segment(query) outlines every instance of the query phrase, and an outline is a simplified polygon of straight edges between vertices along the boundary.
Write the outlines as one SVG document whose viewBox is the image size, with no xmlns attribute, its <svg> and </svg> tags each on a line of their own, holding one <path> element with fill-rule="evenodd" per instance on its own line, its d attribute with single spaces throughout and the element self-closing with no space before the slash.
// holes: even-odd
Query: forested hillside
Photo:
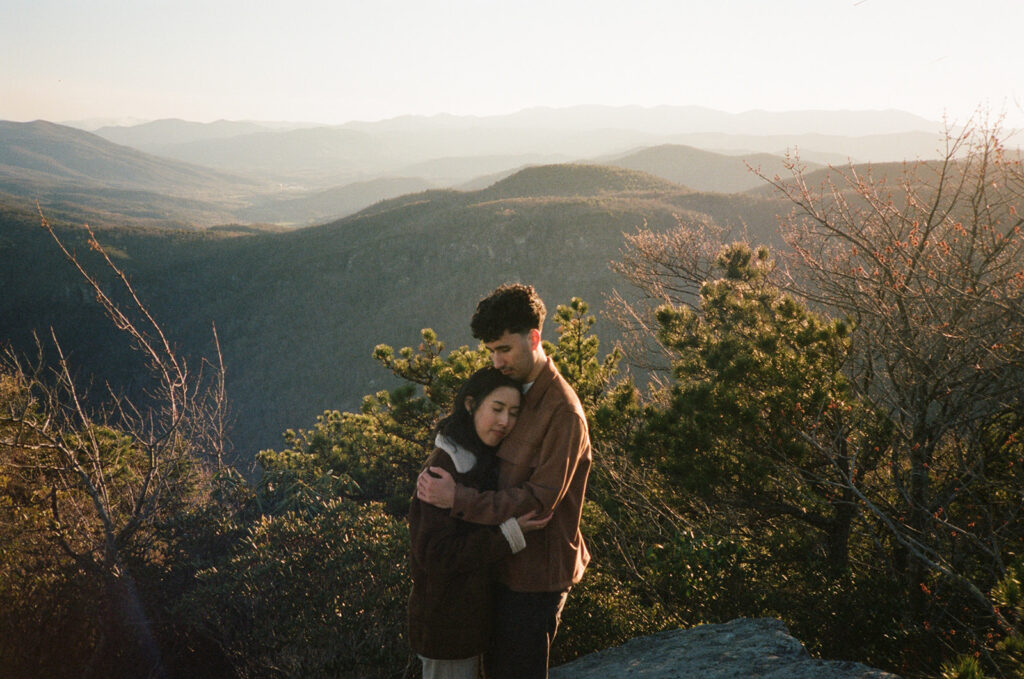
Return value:
<svg viewBox="0 0 1024 679">
<path fill-rule="evenodd" d="M 479 295 L 506 280 L 530 280 L 549 299 L 566 301 L 574 295 L 589 299 L 598 313 L 611 290 L 629 288 L 609 267 L 624 245 L 623 235 L 644 228 L 662 231 L 676 226 L 678 217 L 699 213 L 740 233 L 745 225 L 755 241 L 772 241 L 776 225 L 777 199 L 697 193 L 643 173 L 591 166 L 553 166 L 527 169 L 480 192 L 434 191 L 386 201 L 339 222 L 292 232 L 231 238 L 223 232 L 189 233 L 106 227 L 96 235 L 129 274 L 156 317 L 185 354 L 204 354 L 212 340 L 211 325 L 217 324 L 236 421 L 233 438 L 247 460 L 260 448 L 276 444 L 285 428 L 308 425 L 314 415 L 326 408 L 356 409 L 363 395 L 394 384 L 373 363 L 371 352 L 378 342 L 414 343 L 421 328 L 433 327 L 457 344 L 473 344 L 466 321 Z M 132 383 L 130 363 L 98 312 L 32 214 L 8 212 L 4 217 L 3 287 L 11 291 L 0 303 L 0 334 L 29 352 L 32 332 L 53 327 L 86 371 L 121 384 Z M 82 227 L 67 223 L 62 231 L 79 250 L 85 250 Z M 616 334 L 611 326 L 602 333 L 609 342 Z"/>
</svg>

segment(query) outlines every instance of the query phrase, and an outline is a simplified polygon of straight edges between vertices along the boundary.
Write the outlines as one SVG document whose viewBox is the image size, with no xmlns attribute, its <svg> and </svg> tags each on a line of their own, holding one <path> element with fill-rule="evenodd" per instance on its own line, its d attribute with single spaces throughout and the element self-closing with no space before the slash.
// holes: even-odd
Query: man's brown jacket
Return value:
<svg viewBox="0 0 1024 679">
<path fill-rule="evenodd" d="M 500 469 L 498 491 L 481 491 L 457 484 L 452 516 L 476 523 L 495 525 L 535 508 L 543 515 L 554 509 L 552 521 L 542 530 L 529 533 L 524 550 L 504 560 L 501 565 L 499 580 L 516 592 L 548 592 L 563 591 L 580 581 L 590 557 L 579 528 L 587 479 L 593 461 L 586 418 L 578 397 L 548 358 L 542 372 L 524 395 L 517 424 L 499 447 Z"/>
</svg>

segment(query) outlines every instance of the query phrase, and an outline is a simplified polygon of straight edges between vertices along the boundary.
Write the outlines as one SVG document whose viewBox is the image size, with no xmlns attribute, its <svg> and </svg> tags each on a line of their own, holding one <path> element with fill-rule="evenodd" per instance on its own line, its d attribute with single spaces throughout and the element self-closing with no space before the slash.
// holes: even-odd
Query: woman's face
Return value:
<svg viewBox="0 0 1024 679">
<path fill-rule="evenodd" d="M 477 434 L 486 446 L 497 446 L 501 441 L 512 429 L 518 416 L 521 396 L 518 390 L 508 386 L 503 386 L 495 389 L 487 395 L 473 413 L 474 426 Z"/>
</svg>

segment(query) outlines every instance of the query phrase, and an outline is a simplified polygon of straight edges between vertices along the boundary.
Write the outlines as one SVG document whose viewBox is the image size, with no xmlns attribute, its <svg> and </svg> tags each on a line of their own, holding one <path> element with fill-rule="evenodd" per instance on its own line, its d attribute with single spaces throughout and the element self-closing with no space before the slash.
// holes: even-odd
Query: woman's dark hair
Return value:
<svg viewBox="0 0 1024 679">
<path fill-rule="evenodd" d="M 472 471 L 475 477 L 479 472 L 491 487 L 496 481 L 496 469 L 494 449 L 485 445 L 476 432 L 474 421 L 475 411 L 491 392 L 500 387 L 510 387 L 521 393 L 521 384 L 492 367 L 486 367 L 475 372 L 464 382 L 455 398 L 451 413 L 439 421 L 436 428 L 437 432 L 477 455 L 477 467 Z M 464 406 L 468 397 L 472 400 L 470 410 Z"/>
<path fill-rule="evenodd" d="M 521 392 L 521 384 L 492 367 L 486 367 L 475 372 L 464 382 L 455 398 L 451 413 L 438 422 L 437 431 L 467 449 L 475 453 L 480 452 L 485 447 L 476 432 L 473 419 L 475 411 L 491 392 L 500 387 L 506 386 L 514 388 L 517 392 Z M 465 403 L 468 398 L 472 399 L 471 411 L 466 409 Z"/>
</svg>

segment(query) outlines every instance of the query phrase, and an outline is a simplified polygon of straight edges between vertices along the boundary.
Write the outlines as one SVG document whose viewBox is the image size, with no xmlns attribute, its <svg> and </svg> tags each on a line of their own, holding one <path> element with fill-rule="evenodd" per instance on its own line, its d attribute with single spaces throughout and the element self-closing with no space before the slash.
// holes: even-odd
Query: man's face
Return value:
<svg viewBox="0 0 1024 679">
<path fill-rule="evenodd" d="M 537 333 L 539 342 L 539 334 L 535 329 L 523 334 L 506 332 L 499 338 L 492 342 L 485 342 L 484 346 L 489 350 L 494 367 L 513 379 L 522 382 L 530 382 L 535 364 L 533 352 L 535 344 L 533 334 Z"/>
</svg>

